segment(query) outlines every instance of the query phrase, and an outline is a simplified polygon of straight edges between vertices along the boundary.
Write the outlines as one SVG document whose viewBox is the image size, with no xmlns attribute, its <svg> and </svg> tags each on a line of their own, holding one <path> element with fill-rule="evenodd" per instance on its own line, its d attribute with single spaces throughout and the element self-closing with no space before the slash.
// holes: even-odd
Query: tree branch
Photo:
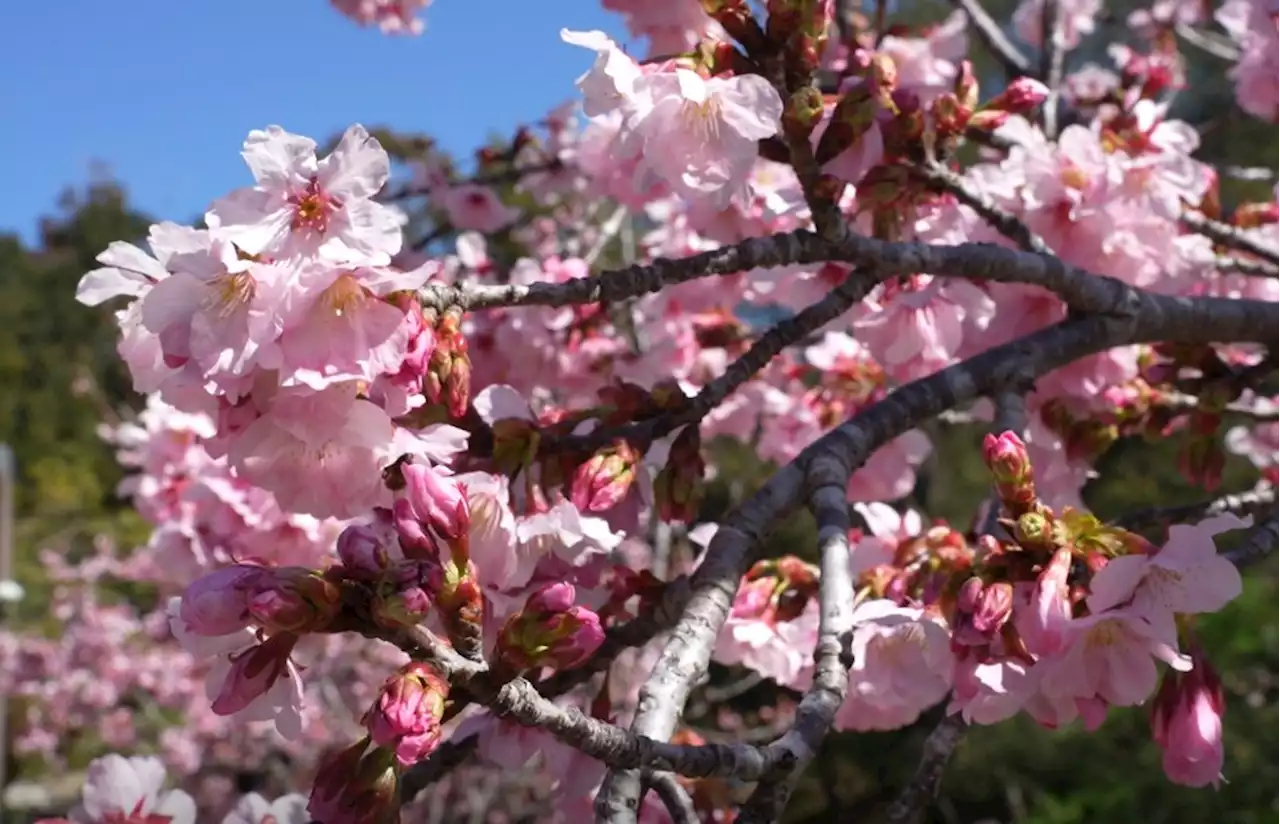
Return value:
<svg viewBox="0 0 1280 824">
<path fill-rule="evenodd" d="M 576 304 L 618 301 L 659 291 L 666 287 L 711 275 L 728 275 L 757 268 L 779 267 L 822 261 L 822 244 L 813 233 L 798 231 L 748 239 L 733 245 L 679 259 L 659 258 L 647 264 L 640 264 L 558 284 L 549 283 L 490 285 L 467 283 L 454 285 L 428 284 L 419 292 L 423 306 L 443 310 L 455 306 L 464 310 L 511 306 L 539 305 L 556 307 Z"/>
<path fill-rule="evenodd" d="M 1062 85 L 1065 56 L 1064 21 L 1064 8 L 1059 0 L 1045 0 L 1042 12 L 1042 42 L 1039 71 L 1039 75 L 1049 89 L 1049 93 L 1042 105 L 1041 110 L 1045 135 L 1051 140 L 1057 136 L 1059 99 Z"/>
<path fill-rule="evenodd" d="M 912 779 L 887 810 L 887 820 L 893 824 L 913 824 L 920 816 L 929 803 L 937 796 L 943 775 L 952 754 L 965 733 L 967 726 L 959 714 L 945 716 L 924 741 L 922 756 Z"/>
<path fill-rule="evenodd" d="M 1029 75 L 1032 69 L 1031 61 L 1005 36 L 999 25 L 990 15 L 978 0 L 952 0 L 953 5 L 965 11 L 972 26 L 985 46 L 1002 65 L 1010 77 Z"/>
<path fill-rule="evenodd" d="M 850 524 L 847 490 L 850 469 L 835 455 L 824 455 L 814 460 L 807 468 L 811 508 L 818 526 L 820 550 L 820 622 L 816 648 L 814 682 L 802 700 L 792 729 L 769 747 L 782 751 L 776 770 L 762 779 L 740 812 L 737 824 L 773 824 L 782 814 L 798 777 L 816 754 L 846 696 L 850 668 L 854 665 L 851 641 L 853 622 L 855 587 L 849 568 L 850 547 L 848 535 Z"/>
<path fill-rule="evenodd" d="M 674 824 L 699 824 L 700 820 L 691 797 L 672 773 L 649 773 L 645 774 L 644 783 L 658 795 L 668 812 Z"/>
<path fill-rule="evenodd" d="M 1267 485 L 1247 492 L 1226 495 L 1198 502 L 1178 506 L 1145 508 L 1122 515 L 1112 520 L 1112 524 L 1134 532 L 1162 529 L 1175 524 L 1201 520 L 1220 514 L 1227 513 L 1260 515 L 1277 503 L 1277 489 L 1273 486 Z"/>
<path fill-rule="evenodd" d="M 1273 264 L 1280 265 L 1280 255 L 1276 250 L 1261 243 L 1237 227 L 1213 220 L 1198 212 L 1184 211 L 1179 219 L 1183 224 L 1194 231 L 1204 235 L 1219 245 L 1256 255 Z"/>
<path fill-rule="evenodd" d="M 1252 529 L 1245 543 L 1241 546 L 1223 555 L 1238 566 L 1245 565 L 1275 552 L 1280 544 L 1280 526 L 1275 508 L 1273 507 L 1268 518 L 1262 523 Z"/>
</svg>

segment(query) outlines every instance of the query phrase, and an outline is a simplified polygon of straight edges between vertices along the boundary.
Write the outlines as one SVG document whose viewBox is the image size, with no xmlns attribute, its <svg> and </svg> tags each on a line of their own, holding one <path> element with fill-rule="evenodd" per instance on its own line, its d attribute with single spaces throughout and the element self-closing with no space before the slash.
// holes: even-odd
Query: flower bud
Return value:
<svg viewBox="0 0 1280 824">
<path fill-rule="evenodd" d="M 444 405 L 454 419 L 465 417 L 470 400 L 471 366 L 466 338 L 459 329 L 460 317 L 457 313 L 447 312 L 437 326 L 436 345 L 429 358 L 427 373 L 423 381 L 424 393 L 431 403 Z"/>
<path fill-rule="evenodd" d="M 1017 519 L 1014 530 L 1014 536 L 1018 543 L 1027 548 L 1037 548 L 1047 546 L 1051 538 L 1051 524 L 1043 514 L 1036 512 L 1026 512 Z"/>
<path fill-rule="evenodd" d="M 401 471 L 406 483 L 405 496 L 416 519 L 442 537 L 451 541 L 468 534 L 470 523 L 468 503 L 464 488 L 456 479 L 445 475 L 435 468 L 422 464 L 407 463 L 401 466 Z"/>
<path fill-rule="evenodd" d="M 179 616 L 192 634 L 213 637 L 231 634 L 246 627 L 251 619 L 250 602 L 270 578 L 271 570 L 253 565 L 235 565 L 216 570 L 197 579 L 188 586 L 182 595 Z"/>
<path fill-rule="evenodd" d="M 1178 784 L 1195 787 L 1221 784 L 1223 760 L 1223 720 L 1225 704 L 1221 682 L 1208 660 L 1198 650 L 1192 649 L 1192 670 L 1182 673 L 1172 670 L 1167 671 L 1152 707 L 1151 724 L 1153 738 L 1163 751 L 1163 767 L 1168 778 Z"/>
<path fill-rule="evenodd" d="M 441 566 L 433 560 L 406 560 L 398 563 L 388 570 L 377 584 L 371 611 L 375 622 L 385 627 L 416 626 L 426 619 L 433 602 L 443 587 L 443 572 Z"/>
<path fill-rule="evenodd" d="M 270 570 L 269 582 L 265 583 L 249 603 L 249 611 L 255 622 L 270 632 L 289 632 L 297 634 L 323 631 L 333 621 L 341 607 L 341 593 L 336 585 L 319 572 L 299 567 L 286 567 Z"/>
<path fill-rule="evenodd" d="M 315 779 L 307 808 L 311 818 L 323 824 L 391 824 L 399 818 L 398 777 L 395 767 L 395 757 L 390 751 L 379 748 L 369 749 L 367 738 L 336 754 L 322 763 Z"/>
<path fill-rule="evenodd" d="M 984 105 L 983 109 L 1007 112 L 1013 114 L 1022 114 L 1030 111 L 1045 101 L 1051 92 L 1046 85 L 1039 81 L 1028 77 L 1020 77 L 1013 80 L 1005 90 Z"/>
<path fill-rule="evenodd" d="M 577 666 L 592 655 L 604 640 L 604 632 L 598 616 L 590 609 L 572 604 L 577 592 L 568 584 L 554 584 L 541 589 L 530 596 L 523 610 L 510 618 L 504 625 L 498 639 L 498 654 L 507 665 L 517 670 L 547 667 L 564 670 Z"/>
<path fill-rule="evenodd" d="M 570 494 L 571 502 L 582 512 L 601 512 L 612 508 L 626 496 L 636 475 L 636 469 L 641 457 L 631 445 L 623 439 L 619 439 L 610 446 L 602 449 L 578 467 L 574 474 Z"/>
<path fill-rule="evenodd" d="M 996 490 L 1009 514 L 1015 518 L 1030 510 L 1036 501 L 1036 494 L 1033 469 L 1025 444 L 1017 434 L 1011 431 L 1005 431 L 999 435 L 987 434 L 983 444 L 983 458 L 994 479 Z"/>
<path fill-rule="evenodd" d="M 437 599 L 437 604 L 449 638 L 454 647 L 465 656 L 474 658 L 480 654 L 483 640 L 484 610 L 484 600 L 477 578 L 475 565 L 469 561 L 462 563 L 455 559 L 449 559 L 443 566 L 443 580 Z"/>
<path fill-rule="evenodd" d="M 790 135 L 807 138 L 822 118 L 824 111 L 824 102 L 821 92 L 813 86 L 803 86 L 791 95 L 782 116 L 782 125 Z"/>
<path fill-rule="evenodd" d="M 984 589 L 973 615 L 973 626 L 981 633 L 993 635 L 1006 623 L 1012 613 L 1013 605 L 1013 588 L 1011 584 L 1002 581 L 991 584 Z"/>
<path fill-rule="evenodd" d="M 369 579 L 381 574 L 391 565 L 391 556 L 389 547 L 385 537 L 374 526 L 365 524 L 354 524 L 345 528 L 337 540 L 336 551 L 343 564 L 347 575 L 360 579 Z"/>
<path fill-rule="evenodd" d="M 440 728 L 449 689 L 448 681 L 429 664 L 422 662 L 411 662 L 385 682 L 374 705 L 369 709 L 362 720 L 374 744 L 392 750 L 400 764 L 409 766 L 429 756 L 440 743 Z"/>
</svg>

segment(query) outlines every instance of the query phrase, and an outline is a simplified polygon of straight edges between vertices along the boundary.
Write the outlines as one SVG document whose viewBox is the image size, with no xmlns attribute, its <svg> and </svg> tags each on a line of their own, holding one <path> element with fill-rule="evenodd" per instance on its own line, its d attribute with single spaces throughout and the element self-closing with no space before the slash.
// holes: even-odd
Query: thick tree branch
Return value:
<svg viewBox="0 0 1280 824">
<path fill-rule="evenodd" d="M 833 455 L 825 455 L 810 464 L 807 471 L 811 508 L 818 526 L 820 551 L 820 618 L 813 683 L 802 700 L 792 729 L 769 747 L 782 751 L 776 771 L 764 777 L 740 812 L 738 824 L 773 824 L 782 814 L 798 777 L 815 756 L 845 698 L 850 670 L 854 662 L 851 642 L 855 589 L 849 566 L 850 548 L 848 536 L 850 525 L 847 491 L 849 468 Z"/>
<path fill-rule="evenodd" d="M 1280 276 L 1280 268 L 1274 265 L 1259 261 L 1227 256 L 1218 256 L 1214 262 L 1215 269 L 1226 272 L 1233 272 L 1245 275 L 1274 278 Z"/>
<path fill-rule="evenodd" d="M 1003 66 L 1010 77 L 1029 75 L 1032 70 L 1032 63 L 1004 34 L 1000 27 L 978 0 L 952 0 L 953 5 L 965 11 L 973 28 L 984 45 Z"/>
<path fill-rule="evenodd" d="M 860 468 L 875 450 L 921 422 L 965 402 L 1001 391 L 1029 391 L 1037 377 L 1089 354 L 1122 344 L 1159 340 L 1206 342 L 1233 340 L 1267 341 L 1275 337 L 1278 320 L 1275 304 L 1200 298 L 1163 299 L 1158 296 L 1135 295 L 1134 312 L 1128 317 L 1095 316 L 1067 320 L 1016 341 L 995 348 L 899 389 L 810 445 L 796 460 L 773 475 L 751 498 L 731 513 L 713 538 L 704 561 L 692 578 L 692 596 L 641 692 L 632 731 L 655 740 L 670 738 L 693 685 L 705 671 L 716 637 L 727 616 L 740 579 L 751 556 L 752 547 L 778 515 L 794 506 L 800 496 L 807 465 L 820 455 L 832 454 L 852 471 Z M 605 820 L 627 821 L 628 809 L 634 816 L 634 805 L 627 805 L 630 788 L 615 786 L 620 774 L 611 772 L 597 799 L 597 813 Z"/>
</svg>

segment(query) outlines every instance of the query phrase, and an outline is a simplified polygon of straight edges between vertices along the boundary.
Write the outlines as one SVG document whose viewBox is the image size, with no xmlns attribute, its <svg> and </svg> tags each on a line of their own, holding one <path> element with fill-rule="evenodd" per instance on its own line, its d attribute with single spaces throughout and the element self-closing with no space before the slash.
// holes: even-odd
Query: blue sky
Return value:
<svg viewBox="0 0 1280 824">
<path fill-rule="evenodd" d="M 596 0 L 436 0 L 426 13 L 427 31 L 417 38 L 389 37 L 349 22 L 324 0 L 53 0 L 13 4 L 5 13 L 6 44 L 0 51 L 0 106 L 5 122 L 0 134 L 0 229 L 32 240 L 37 217 L 52 211 L 62 188 L 87 182 L 95 160 L 126 185 L 131 203 L 158 218 L 189 220 L 218 196 L 251 180 L 238 152 L 247 131 L 274 123 L 322 141 L 354 122 L 429 133 L 456 156 L 474 148 L 496 131 L 505 133 L 577 94 L 572 81 L 590 66 L 592 54 L 560 41 L 559 28 L 604 29 L 620 41 L 626 34 L 620 17 L 603 10 Z"/>
</svg>

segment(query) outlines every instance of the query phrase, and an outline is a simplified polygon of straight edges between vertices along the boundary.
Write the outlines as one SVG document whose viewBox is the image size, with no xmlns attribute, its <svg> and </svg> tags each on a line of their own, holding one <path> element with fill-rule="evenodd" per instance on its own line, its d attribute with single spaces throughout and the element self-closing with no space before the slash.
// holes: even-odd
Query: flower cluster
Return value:
<svg viewBox="0 0 1280 824">
<path fill-rule="evenodd" d="M 274 126 L 251 132 L 241 148 L 254 182 L 213 202 L 199 227 L 152 225 L 145 248 L 114 242 L 80 283 L 79 300 L 93 306 L 121 296 L 119 351 L 147 408 L 104 434 L 132 473 L 122 489 L 153 528 L 149 543 L 120 559 L 108 548 L 75 567 L 50 554 L 61 638 L 0 636 L 5 688 L 25 702 L 19 750 L 56 756 L 68 732 L 129 699 L 164 718 L 151 729 L 126 710 L 106 714 L 99 744 L 129 750 L 153 742 L 176 773 L 246 754 L 285 753 L 315 773 L 302 796 L 244 798 L 225 821 L 379 822 L 392 818 L 412 777 L 445 742 L 475 738 L 478 759 L 508 773 L 540 769 L 564 818 L 584 818 L 609 766 L 565 742 L 564 723 L 631 721 L 662 640 L 618 653 L 611 631 L 670 609 L 682 589 L 665 585 L 714 553 L 704 491 L 717 476 L 737 495 L 725 443 L 777 464 L 808 463 L 807 446 L 858 414 L 900 401 L 902 386 L 1074 316 L 1060 295 L 1037 285 L 909 271 L 889 279 L 834 254 L 829 261 L 773 266 L 770 254 L 715 252 L 698 271 L 680 259 L 821 224 L 884 243 L 1045 247 L 1063 262 L 1162 297 L 1277 300 L 1277 280 L 1249 274 L 1277 244 L 1276 200 L 1238 205 L 1212 237 L 1191 231 L 1188 214 L 1220 216 L 1217 172 L 1194 157 L 1200 134 L 1172 116 L 1165 93 L 1183 81 L 1163 32 L 1185 13 L 1159 5 L 1129 21 L 1151 48 L 1112 48 L 1115 70 L 1084 66 L 1055 90 L 1028 76 L 983 90 L 970 62 L 964 13 L 920 33 L 859 22 L 838 34 L 832 2 L 771 2 L 762 21 L 742 0 L 609 2 L 654 55 L 638 60 L 601 32 L 562 31 L 562 40 L 596 55 L 580 80 L 582 122 L 569 107 L 479 153 L 470 178 L 433 150 L 388 152 L 363 126 L 351 126 L 324 157 L 315 141 Z M 1041 374 L 1025 397 L 1026 430 L 989 436 L 982 447 L 998 511 L 972 534 L 905 507 L 934 445 L 913 417 L 839 481 L 864 528 L 849 533 L 852 619 L 848 694 L 832 720 L 837 730 L 896 730 L 942 702 L 969 723 L 993 724 L 1023 711 L 1047 727 L 1100 724 L 1111 707 L 1150 703 L 1153 735 L 1172 781 L 1215 785 L 1223 772 L 1221 683 L 1194 637 L 1194 616 L 1220 610 L 1240 592 L 1240 573 L 1216 551 L 1214 536 L 1250 523 L 1226 514 L 1172 527 L 1161 545 L 1088 514 L 1080 496 L 1101 456 L 1125 437 L 1177 438 L 1183 476 L 1208 490 L 1220 484 L 1227 453 L 1246 456 L 1273 488 L 1280 463 L 1273 399 L 1256 396 L 1268 355 L 1260 345 L 1134 343 L 1133 339 Z M 822 571 L 796 552 L 748 564 L 709 655 L 800 692 L 812 687 L 825 606 Z M 194 820 L 194 800 L 163 787 L 160 762 L 107 756 L 94 763 L 76 821 Z M 1246 112 L 1275 119 L 1275 6 L 1238 0 L 1218 17 L 1241 46 L 1236 92 Z M 1100 2 L 1024 2 L 1013 19 L 1024 41 L 1040 42 L 1045 8 L 1057 5 L 1065 49 L 1097 31 Z M 346 16 L 389 32 L 417 32 L 422 2 L 334 2 Z M 553 682 L 544 698 L 571 721 L 542 727 L 511 712 L 513 689 Z M 100 604 L 94 586 L 105 575 L 155 586 L 154 604 Z M 734 800 L 718 778 L 683 785 L 706 820 L 726 820 Z M 867 287 L 803 333 L 795 314 L 853 285 Z M 1076 115 L 1057 133 L 1037 113 L 1058 91 Z M 766 334 L 752 318 L 763 311 L 792 317 Z M 983 144 L 973 164 L 953 161 L 966 142 Z M 679 728 L 674 743 L 704 744 L 701 733 Z M 641 819 L 668 820 L 652 795 Z M 1228 254 L 1223 233 L 1248 241 Z"/>
</svg>

